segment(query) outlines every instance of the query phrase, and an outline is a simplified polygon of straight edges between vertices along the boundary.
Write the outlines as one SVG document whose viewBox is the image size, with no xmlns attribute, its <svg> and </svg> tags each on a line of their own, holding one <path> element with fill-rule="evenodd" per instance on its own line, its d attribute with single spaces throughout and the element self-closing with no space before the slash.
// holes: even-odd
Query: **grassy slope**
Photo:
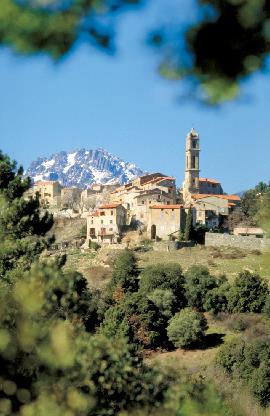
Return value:
<svg viewBox="0 0 270 416">
<path fill-rule="evenodd" d="M 267 256 L 263 255 L 254 254 L 243 251 L 225 248 L 220 250 L 213 248 L 206 248 L 203 246 L 198 246 L 191 248 L 184 248 L 178 251 L 166 252 L 155 252 L 155 251 L 138 254 L 139 262 L 139 266 L 143 268 L 148 265 L 159 263 L 170 263 L 175 262 L 180 264 L 185 271 L 190 265 L 199 264 L 207 266 L 211 272 L 216 275 L 225 273 L 229 279 L 235 277 L 243 268 L 252 270 L 258 272 L 261 276 L 270 280 L 270 261 L 267 261 Z"/>
</svg>

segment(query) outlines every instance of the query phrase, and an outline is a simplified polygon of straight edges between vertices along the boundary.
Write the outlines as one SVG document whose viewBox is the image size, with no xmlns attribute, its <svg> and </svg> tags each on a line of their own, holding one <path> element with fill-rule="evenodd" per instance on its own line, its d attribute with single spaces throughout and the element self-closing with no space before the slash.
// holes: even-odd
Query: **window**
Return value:
<svg viewBox="0 0 270 416">
<path fill-rule="evenodd" d="M 101 224 L 103 224 L 103 220 L 101 220 Z"/>
<path fill-rule="evenodd" d="M 90 228 L 90 234 L 91 236 L 95 235 L 95 228 Z"/>
<path fill-rule="evenodd" d="M 149 204 L 151 204 L 151 201 L 149 201 Z"/>
<path fill-rule="evenodd" d="M 196 157 L 194 156 L 192 156 L 192 164 L 191 168 L 194 169 L 195 169 L 196 159 Z"/>
<path fill-rule="evenodd" d="M 110 220 L 110 224 L 114 223 L 113 222 L 113 220 Z"/>
<path fill-rule="evenodd" d="M 113 209 L 111 212 L 111 215 L 113 215 Z"/>
<path fill-rule="evenodd" d="M 174 212 L 174 209 L 172 209 L 172 212 Z"/>
<path fill-rule="evenodd" d="M 142 204 L 146 203 L 144 202 L 146 201 L 142 200 Z"/>
<path fill-rule="evenodd" d="M 95 223 L 93 222 L 95 221 L 91 220 L 91 224 Z"/>
<path fill-rule="evenodd" d="M 105 212 L 103 211 L 101 211 L 100 214 L 100 216 L 105 216 Z"/>
<path fill-rule="evenodd" d="M 109 231 L 113 231 L 113 228 L 109 228 Z"/>
<path fill-rule="evenodd" d="M 197 145 L 195 140 L 193 140 L 192 143 L 192 148 L 196 149 Z"/>
</svg>

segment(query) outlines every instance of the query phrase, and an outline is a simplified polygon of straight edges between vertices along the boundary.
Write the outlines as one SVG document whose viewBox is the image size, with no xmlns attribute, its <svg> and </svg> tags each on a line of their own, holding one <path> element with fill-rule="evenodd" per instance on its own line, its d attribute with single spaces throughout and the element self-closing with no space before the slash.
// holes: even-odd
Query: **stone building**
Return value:
<svg viewBox="0 0 270 416">
<path fill-rule="evenodd" d="M 147 225 L 147 232 L 148 238 L 153 239 L 171 240 L 178 237 L 179 232 L 184 229 L 186 216 L 185 210 L 183 206 L 178 204 L 167 205 L 161 204 L 157 205 L 150 206 L 149 212 L 149 219 Z"/>
<path fill-rule="evenodd" d="M 200 146 L 198 133 L 192 128 L 188 134 L 186 138 L 185 159 L 185 177 L 183 185 L 183 199 L 185 204 L 191 203 L 191 195 L 194 194 L 199 193 L 200 188 L 199 175 L 200 171 L 199 160 Z"/>
<path fill-rule="evenodd" d="M 240 198 L 236 195 L 231 195 L 199 194 L 192 195 L 193 205 L 195 209 L 196 214 L 195 219 L 195 223 L 199 225 L 205 225 L 211 228 L 215 228 L 220 226 L 224 221 L 235 206 L 240 203 Z"/>
<path fill-rule="evenodd" d="M 199 193 L 202 194 L 219 194 L 217 195 L 223 194 L 223 190 L 221 185 L 219 181 L 215 179 L 205 178 L 199 178 Z"/>
<path fill-rule="evenodd" d="M 74 208 L 78 208 L 80 204 L 81 196 L 81 189 L 75 187 L 69 188 L 66 187 L 61 189 L 61 203 L 62 207 L 73 209 Z"/>
<path fill-rule="evenodd" d="M 109 204 L 100 206 L 96 211 L 92 213 L 87 216 L 87 241 L 94 241 L 98 243 L 106 243 L 110 244 L 118 242 L 126 225 L 126 210 L 121 204 L 115 203 L 117 204 Z"/>
<path fill-rule="evenodd" d="M 35 183 L 34 183 L 30 190 L 28 191 L 27 192 L 25 196 L 29 198 L 33 197 L 36 193 L 39 193 L 40 197 L 40 201 L 41 205 L 58 205 L 60 200 L 62 187 L 60 183 L 57 181 L 39 181 Z"/>
<path fill-rule="evenodd" d="M 196 212 L 194 224 L 205 225 L 211 228 L 215 228 L 219 226 L 227 219 L 230 212 L 240 204 L 240 198 L 236 195 L 225 195 L 220 182 L 216 179 L 204 178 L 200 178 L 200 141 L 199 136 L 193 128 L 188 134 L 186 138 L 185 165 L 185 179 L 183 183 L 182 194 L 183 203 L 186 206 L 194 207 Z"/>
</svg>

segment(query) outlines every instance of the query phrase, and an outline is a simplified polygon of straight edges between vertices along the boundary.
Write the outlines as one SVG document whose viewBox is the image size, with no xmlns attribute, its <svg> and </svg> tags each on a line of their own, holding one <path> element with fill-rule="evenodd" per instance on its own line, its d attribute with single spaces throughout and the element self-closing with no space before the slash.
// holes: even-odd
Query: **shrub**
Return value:
<svg viewBox="0 0 270 416">
<path fill-rule="evenodd" d="M 215 315 L 221 312 L 226 312 L 228 307 L 227 294 L 230 287 L 229 283 L 225 283 L 211 290 L 205 294 L 205 299 L 203 305 L 203 309 Z"/>
<path fill-rule="evenodd" d="M 261 312 L 265 304 L 267 296 L 269 293 L 267 282 L 263 279 L 257 274 L 249 271 L 242 271 L 237 277 L 228 294 L 228 308 L 230 312 Z"/>
<path fill-rule="evenodd" d="M 130 335 L 130 328 L 124 312 L 120 306 L 116 305 L 117 306 L 112 306 L 106 311 L 105 316 L 100 328 L 100 333 L 111 339 L 115 338 L 117 339 L 131 336 Z"/>
<path fill-rule="evenodd" d="M 174 302 L 175 304 L 175 297 L 171 289 L 164 289 L 166 290 L 160 289 L 156 289 L 148 295 L 148 297 L 159 309 L 163 315 L 169 318 L 171 317 L 173 313 L 172 313 Z"/>
<path fill-rule="evenodd" d="M 267 406 L 270 401 L 270 372 L 269 368 L 270 350 L 269 341 L 257 340 L 247 343 L 240 339 L 225 344 L 221 347 L 217 355 L 217 363 L 223 367 L 233 378 L 235 376 L 244 382 L 262 406 Z"/>
<path fill-rule="evenodd" d="M 216 363 L 225 369 L 228 373 L 232 373 L 234 369 L 243 359 L 244 344 L 243 340 L 239 339 L 235 339 L 228 342 L 221 346 L 219 351 L 216 357 Z"/>
<path fill-rule="evenodd" d="M 185 279 L 182 273 L 181 267 L 177 264 L 170 264 L 164 265 L 159 263 L 158 265 L 146 267 L 140 276 L 139 291 L 141 294 L 149 296 L 153 291 L 157 289 L 164 290 L 171 290 L 174 297 L 172 305 L 172 311 L 174 312 L 185 306 L 186 306 L 186 302 L 185 291 L 184 287 Z"/>
<path fill-rule="evenodd" d="M 122 294 L 136 292 L 138 288 L 138 275 L 137 262 L 134 254 L 131 250 L 125 249 L 117 258 L 115 264 L 113 272 L 112 278 L 104 290 L 99 304 L 99 314 L 101 318 L 104 317 L 105 312 L 110 306 L 114 304 L 116 300 L 115 295 L 120 291 L 124 293 Z"/>
<path fill-rule="evenodd" d="M 95 250 L 93 251 L 98 251 L 101 247 L 97 242 L 93 241 L 89 241 L 89 248 Z"/>
<path fill-rule="evenodd" d="M 122 305 L 127 321 L 128 321 L 133 332 L 132 338 L 139 343 L 145 346 L 157 347 L 168 344 L 166 329 L 168 323 L 168 319 L 154 303 L 144 293 L 139 292 L 137 293 L 126 294 Z"/>
<path fill-rule="evenodd" d="M 263 311 L 269 319 L 270 317 L 270 295 L 268 294 L 266 298 L 265 303 L 263 310 Z"/>
<path fill-rule="evenodd" d="M 257 399 L 262 406 L 266 406 L 269 404 L 270 400 L 270 372 L 269 365 L 264 363 L 263 365 L 258 368 L 255 369 L 249 383 L 250 389 L 253 394 Z"/>
<path fill-rule="evenodd" d="M 170 321 L 167 330 L 169 340 L 173 343 L 175 347 L 190 347 L 194 344 L 199 342 L 203 340 L 207 326 L 207 321 L 204 316 L 200 313 L 189 308 L 185 308 L 175 315 Z"/>
<path fill-rule="evenodd" d="M 217 287 L 218 287 L 218 281 L 212 276 L 211 276 L 207 267 L 194 265 L 196 266 L 191 266 L 185 274 L 186 280 L 185 289 L 186 287 L 186 296 L 188 301 L 188 305 L 196 308 L 201 311 L 205 310 L 204 306 L 204 302 L 205 302 L 209 291 Z"/>
</svg>

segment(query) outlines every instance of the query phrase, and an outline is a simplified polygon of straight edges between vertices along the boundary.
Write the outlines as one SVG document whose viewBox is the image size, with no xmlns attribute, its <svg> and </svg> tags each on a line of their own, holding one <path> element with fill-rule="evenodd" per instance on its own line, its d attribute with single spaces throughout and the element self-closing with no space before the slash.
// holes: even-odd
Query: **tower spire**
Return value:
<svg viewBox="0 0 270 416">
<path fill-rule="evenodd" d="M 186 146 L 185 175 L 185 179 L 183 185 L 183 195 L 184 201 L 189 200 L 192 194 L 199 193 L 199 171 L 200 173 L 199 164 L 200 147 L 199 144 L 199 135 L 193 127 L 192 127 L 186 138 Z"/>
</svg>

